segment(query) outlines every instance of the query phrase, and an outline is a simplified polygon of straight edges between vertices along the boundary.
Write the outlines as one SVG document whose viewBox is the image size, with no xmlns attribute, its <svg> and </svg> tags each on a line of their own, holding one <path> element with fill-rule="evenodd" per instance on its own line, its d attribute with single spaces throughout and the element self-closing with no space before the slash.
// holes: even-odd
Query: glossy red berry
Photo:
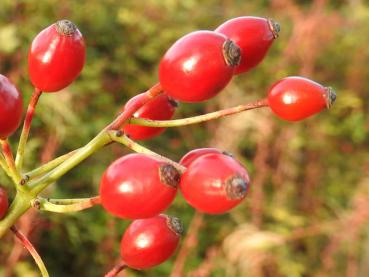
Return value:
<svg viewBox="0 0 369 277">
<path fill-rule="evenodd" d="M 285 120 L 292 121 L 296 121 L 304 119 L 317 113 L 326 108 L 330 108 L 336 98 L 336 94 L 331 88 L 323 86 L 311 80 L 301 77 L 287 77 L 273 84 L 269 90 L 268 95 L 268 103 L 273 112 L 279 117 Z"/>
<path fill-rule="evenodd" d="M 219 26 L 215 31 L 225 35 L 240 47 L 241 51 L 241 59 L 240 63 L 235 70 L 235 74 L 246 72 L 259 64 L 263 59 L 268 51 L 274 40 L 278 35 L 280 28 L 279 24 L 270 19 L 268 19 L 257 17 L 245 16 L 231 19 Z"/>
<path fill-rule="evenodd" d="M 35 38 L 32 43 L 29 51 L 28 60 L 29 75 L 32 83 L 35 87 L 44 92 L 53 92 L 61 90 L 73 82 L 79 75 L 85 63 L 85 44 L 82 35 L 73 22 L 66 20 L 61 20 L 41 31 Z"/>
<path fill-rule="evenodd" d="M 133 117 L 138 118 L 142 118 L 154 120 L 167 120 L 171 119 L 174 114 L 175 110 L 177 106 L 177 102 L 172 99 L 168 96 L 163 93 L 147 103 L 133 114 Z M 148 127 L 130 124 L 128 124 L 123 127 L 123 132 L 128 135 L 131 139 L 138 140 L 143 140 L 152 138 L 162 133 L 166 128 L 160 128 Z M 142 93 L 130 99 L 126 104 L 123 110 L 127 109 L 133 105 L 143 97 L 146 95 Z"/>
<path fill-rule="evenodd" d="M 5 215 L 8 209 L 8 199 L 6 191 L 1 186 L 0 188 L 0 219 L 2 219 Z"/>
<path fill-rule="evenodd" d="M 188 167 L 193 161 L 202 156 L 207 154 L 214 153 L 221 153 L 223 152 L 215 148 L 198 148 L 200 149 L 195 149 L 189 152 L 185 155 L 183 156 L 179 162 L 182 165 L 186 167 Z"/>
<path fill-rule="evenodd" d="M 186 35 L 174 43 L 166 53 L 162 59 L 159 66 L 159 80 L 165 92 L 170 96 L 178 100 L 188 102 L 198 102 L 210 99 L 220 92 L 228 83 L 231 80 L 235 66 L 239 63 L 240 57 L 239 47 L 223 35 L 209 31 L 197 31 Z"/>
<path fill-rule="evenodd" d="M 126 230 L 121 241 L 121 257 L 128 267 L 136 269 L 146 269 L 162 263 L 172 256 L 177 248 L 183 231 L 183 227 L 181 221 L 177 218 L 161 214 L 151 218 L 136 220 L 132 222 Z"/>
<path fill-rule="evenodd" d="M 210 153 L 202 156 L 193 161 L 181 177 L 180 188 L 185 200 L 192 206 L 202 212 L 212 214 L 220 214 L 228 211 L 240 203 L 247 193 L 250 181 L 249 176 L 245 168 L 237 161 L 232 157 L 219 153 Z"/>
<path fill-rule="evenodd" d="M 8 78 L 0 74 L 0 139 L 4 139 L 10 136 L 18 128 L 22 118 L 23 105 L 22 98 L 21 94 L 14 85 L 10 82 Z"/>
<path fill-rule="evenodd" d="M 129 154 L 117 160 L 110 165 L 103 174 L 100 185 L 100 194 L 103 207 L 112 214 L 122 218 L 134 219 L 151 217 L 158 214 L 166 209 L 172 202 L 176 194 L 180 176 L 179 172 L 172 166 L 151 156 L 142 154 Z"/>
</svg>

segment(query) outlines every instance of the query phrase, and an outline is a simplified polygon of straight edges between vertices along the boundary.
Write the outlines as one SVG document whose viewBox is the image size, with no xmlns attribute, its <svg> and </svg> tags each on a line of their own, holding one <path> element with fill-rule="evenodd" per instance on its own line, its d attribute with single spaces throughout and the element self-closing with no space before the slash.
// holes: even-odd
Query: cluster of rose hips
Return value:
<svg viewBox="0 0 369 277">
<path fill-rule="evenodd" d="M 158 157 L 143 153 L 130 154 L 118 159 L 108 166 L 101 179 L 99 193 L 102 206 L 110 213 L 121 218 L 134 220 L 124 233 L 121 242 L 121 256 L 127 266 L 137 269 L 143 269 L 157 265 L 169 258 L 177 248 L 183 228 L 178 218 L 161 214 L 173 201 L 179 188 L 186 201 L 193 207 L 201 212 L 211 214 L 219 214 L 227 212 L 243 201 L 249 189 L 250 179 L 247 170 L 229 153 L 212 148 L 190 150 L 178 163 L 169 162 Z M 233 76 L 250 70 L 262 61 L 280 30 L 279 24 L 269 19 L 245 16 L 226 21 L 214 31 L 198 31 L 187 34 L 175 42 L 164 55 L 159 65 L 159 79 L 162 92 L 142 106 L 138 105 L 146 97 L 145 93 L 137 95 L 128 101 L 121 111 L 122 112 L 138 107 L 131 117 L 165 121 L 172 118 L 179 101 L 188 102 L 199 102 L 207 100 L 218 94 L 230 81 Z M 77 78 L 83 67 L 85 60 L 85 45 L 82 35 L 74 24 L 67 20 L 61 20 L 40 32 L 33 41 L 28 56 L 30 79 L 37 92 L 54 92 L 63 89 Z M 336 94 L 329 88 L 302 77 L 287 77 L 273 84 L 261 105 L 269 107 L 280 118 L 291 121 L 299 121 L 332 106 Z M 22 97 L 14 85 L 5 77 L 0 74 L 0 139 L 6 139 L 19 127 L 22 116 Z M 117 135 L 125 135 L 134 140 L 144 140 L 159 135 L 165 128 L 161 128 L 126 124 L 117 130 Z M 8 207 L 6 192 L 0 188 L 0 219 L 6 214 Z"/>
</svg>

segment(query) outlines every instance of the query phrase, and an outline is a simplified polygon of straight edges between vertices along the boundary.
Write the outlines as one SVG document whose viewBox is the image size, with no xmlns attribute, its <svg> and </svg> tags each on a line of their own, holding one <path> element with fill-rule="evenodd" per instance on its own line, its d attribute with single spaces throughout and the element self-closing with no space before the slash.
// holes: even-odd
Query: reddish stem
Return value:
<svg viewBox="0 0 369 277">
<path fill-rule="evenodd" d="M 49 276 L 46 268 L 40 256 L 32 244 L 23 233 L 22 233 L 14 226 L 13 225 L 10 229 L 15 235 L 26 249 L 27 249 L 34 259 L 39 268 L 41 272 L 42 276 Z"/>
<path fill-rule="evenodd" d="M 2 151 L 6 160 L 7 164 L 10 168 L 15 169 L 14 162 L 14 158 L 8 141 L 4 140 L 2 143 Z"/>
<path fill-rule="evenodd" d="M 145 93 L 145 97 L 140 98 L 140 100 L 136 102 L 131 106 L 127 109 L 122 112 L 107 128 L 109 130 L 116 130 L 122 127 L 123 125 L 135 112 L 149 101 L 162 93 L 163 91 L 160 83 L 157 83 L 148 90 Z"/>
<path fill-rule="evenodd" d="M 118 265 L 114 266 L 114 268 L 108 272 L 108 273 L 103 276 L 106 277 L 114 277 L 124 269 L 128 266 L 123 262 L 119 263 Z"/>
<path fill-rule="evenodd" d="M 22 131 L 18 147 L 15 164 L 18 169 L 22 168 L 23 161 L 25 148 L 29 134 L 36 106 L 40 97 L 42 93 L 42 91 L 36 88 L 35 89 L 31 97 L 27 110 L 26 116 L 24 122 Z"/>
</svg>

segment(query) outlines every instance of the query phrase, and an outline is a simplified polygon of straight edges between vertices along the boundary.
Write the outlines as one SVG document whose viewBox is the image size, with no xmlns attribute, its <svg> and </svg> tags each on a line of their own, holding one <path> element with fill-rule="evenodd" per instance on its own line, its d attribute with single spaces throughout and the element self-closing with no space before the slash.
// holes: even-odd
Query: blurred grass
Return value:
<svg viewBox="0 0 369 277">
<path fill-rule="evenodd" d="M 196 243 L 188 250 L 183 275 L 189 276 L 369 276 L 369 238 L 368 233 L 369 189 L 369 99 L 369 47 L 369 5 L 364 1 L 303 1 L 281 0 L 264 1 L 190 0 L 106 1 L 2 0 L 0 12 L 0 73 L 8 76 L 20 87 L 26 103 L 30 97 L 32 89 L 27 76 L 27 52 L 31 41 L 38 32 L 58 19 L 67 18 L 75 22 L 84 35 L 88 49 L 86 66 L 77 81 L 60 93 L 43 95 L 34 122 L 25 165 L 30 169 L 38 165 L 40 159 L 64 153 L 82 145 L 107 124 L 126 100 L 157 82 L 157 66 L 165 50 L 180 36 L 197 29 L 213 29 L 229 18 L 244 15 L 272 17 L 282 24 L 282 32 L 264 62 L 251 72 L 238 76 L 218 98 L 202 104 L 182 104 L 177 113 L 178 118 L 202 113 L 263 97 L 269 85 L 286 75 L 303 75 L 335 88 L 339 97 L 331 110 L 299 123 L 286 123 L 277 119 L 268 111 L 256 111 L 206 124 L 167 130 L 163 135 L 143 144 L 156 151 L 177 160 L 191 148 L 217 146 L 230 150 L 247 166 L 255 183 L 249 198 L 230 214 L 219 216 L 205 216 L 199 229 L 191 235 Z M 27 229 L 44 259 L 52 276 L 102 276 L 119 258 L 119 240 L 128 222 L 113 218 L 97 207 L 79 214 L 65 215 L 28 213 L 20 222 L 21 229 Z M 46 193 L 53 197 L 85 197 L 97 193 L 101 174 L 109 163 L 129 151 L 113 144 L 96 154 L 60 180 Z M 8 235 L 0 244 L 0 276 L 36 276 L 37 272 L 32 260 L 27 255 L 14 253 L 12 236 Z M 179 196 L 168 212 L 181 217 L 187 227 L 195 213 Z M 128 270 L 126 276 L 170 276 L 175 258 L 152 270 L 140 272 Z M 0 172 L 0 182 L 9 187 L 9 181 Z M 15 148 L 19 131 L 11 140 Z"/>
</svg>

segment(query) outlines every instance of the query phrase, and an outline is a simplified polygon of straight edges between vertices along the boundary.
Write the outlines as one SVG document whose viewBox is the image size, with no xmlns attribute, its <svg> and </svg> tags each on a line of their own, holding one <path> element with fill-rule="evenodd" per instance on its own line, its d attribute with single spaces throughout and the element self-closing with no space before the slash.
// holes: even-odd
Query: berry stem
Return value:
<svg viewBox="0 0 369 277">
<path fill-rule="evenodd" d="M 109 137 L 110 135 L 111 140 L 117 142 L 126 146 L 132 150 L 138 153 L 141 153 L 150 155 L 158 158 L 172 165 L 181 173 L 183 173 L 186 169 L 185 167 L 161 155 L 160 155 L 153 151 L 139 144 L 132 140 L 127 136 L 121 133 L 123 132 L 120 131 L 108 131 Z"/>
<path fill-rule="evenodd" d="M 32 201 L 32 206 L 40 210 L 58 213 L 65 213 L 76 212 L 84 210 L 100 204 L 100 196 L 95 196 L 95 197 L 75 199 L 53 199 L 37 198 Z"/>
<path fill-rule="evenodd" d="M 12 226 L 10 229 L 19 240 L 22 244 L 29 252 L 32 256 L 36 263 L 43 277 L 48 277 L 49 275 L 44 263 L 43 262 L 40 256 L 37 251 L 32 244 L 23 233 L 18 230 L 15 226 Z"/>
<path fill-rule="evenodd" d="M 62 176 L 80 163 L 107 144 L 111 142 L 111 138 L 107 132 L 103 130 L 94 138 L 88 143 L 77 151 L 77 152 L 62 163 L 58 166 L 43 176 L 39 179 L 30 182 L 26 185 L 31 190 L 32 194 L 36 196 L 42 191 L 49 185 L 54 182 Z"/>
<path fill-rule="evenodd" d="M 13 223 L 31 207 L 31 201 L 33 197 L 21 191 L 17 191 L 17 193 L 5 217 L 1 220 L 0 221 L 0 238 L 3 238 L 2 237 L 11 226 L 15 224 Z"/>
<path fill-rule="evenodd" d="M 2 153 L 0 155 L 0 165 L 4 172 L 11 178 L 12 178 L 11 175 L 10 170 Z"/>
<path fill-rule="evenodd" d="M 26 182 L 27 182 L 52 170 L 74 155 L 75 153 L 81 149 L 82 148 L 79 148 L 56 158 L 53 160 L 33 170 L 24 174 L 25 177 L 22 179 Z"/>
<path fill-rule="evenodd" d="M 120 262 L 120 263 L 114 266 L 113 269 L 112 269 L 107 273 L 106 273 L 104 277 L 114 277 L 124 269 L 128 266 L 123 262 Z"/>
<path fill-rule="evenodd" d="M 0 140 L 0 141 L 2 148 L 2 152 L 4 156 L 7 166 L 9 170 L 8 171 L 10 175 L 11 178 L 15 184 L 18 190 L 23 190 L 22 186 L 20 184 L 21 177 L 19 173 L 16 168 L 13 155 L 11 150 L 10 145 L 7 139 L 5 140 Z"/>
<path fill-rule="evenodd" d="M 195 124 L 212 120 L 231 115 L 239 113 L 245 111 L 268 106 L 267 99 L 262 99 L 254 102 L 236 106 L 234 107 L 221 110 L 197 116 L 186 118 L 174 120 L 167 120 L 163 121 L 157 120 L 152 120 L 140 118 L 130 118 L 129 123 L 143 126 L 156 127 L 174 127 Z"/>
<path fill-rule="evenodd" d="M 26 116 L 24 122 L 23 127 L 18 146 L 15 163 L 17 169 L 20 170 L 22 169 L 24 157 L 25 147 L 26 146 L 30 130 L 32 121 L 36 106 L 40 97 L 42 93 L 39 89 L 35 88 L 28 106 Z"/>
<path fill-rule="evenodd" d="M 123 112 L 110 124 L 105 128 L 108 130 L 116 130 L 121 128 L 136 111 L 144 105 L 150 100 L 161 94 L 163 91 L 161 86 L 160 83 L 153 85 L 149 90 L 148 89 L 145 93 L 145 97 L 143 97 L 138 101 L 134 103 L 135 104 L 131 106 Z"/>
</svg>

